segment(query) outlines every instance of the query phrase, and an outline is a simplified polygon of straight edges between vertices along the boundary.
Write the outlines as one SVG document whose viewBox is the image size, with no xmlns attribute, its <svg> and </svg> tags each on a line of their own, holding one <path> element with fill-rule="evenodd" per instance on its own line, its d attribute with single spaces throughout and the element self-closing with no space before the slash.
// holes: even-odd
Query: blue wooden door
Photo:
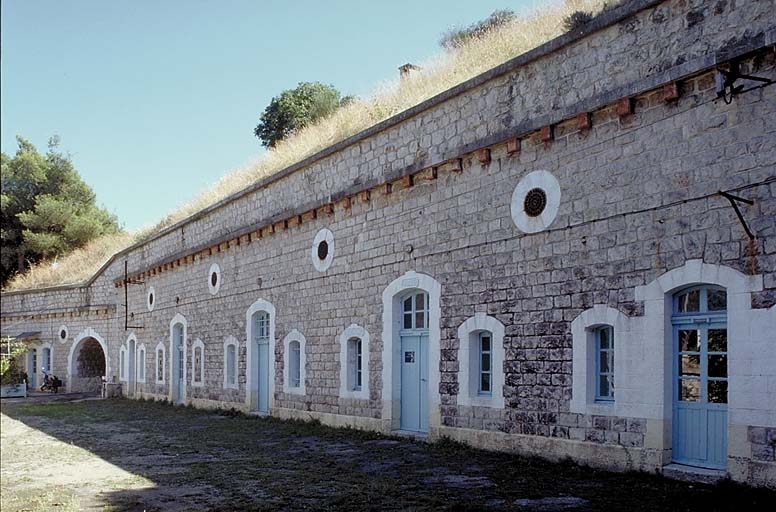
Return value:
<svg viewBox="0 0 776 512">
<path fill-rule="evenodd" d="M 401 412 L 400 425 L 402 430 L 428 432 L 428 336 L 422 333 L 404 332 L 401 336 Z"/>
<path fill-rule="evenodd" d="M 270 365 L 269 360 L 269 345 L 268 341 L 262 341 L 257 344 L 258 362 L 258 411 L 263 412 L 269 412 L 269 386 L 270 382 L 269 377 L 269 369 Z"/>
<path fill-rule="evenodd" d="M 708 312 L 700 305 L 697 310 L 672 316 L 675 358 L 674 369 L 673 460 L 679 463 L 714 469 L 725 469 L 727 456 L 727 331 L 725 316 L 717 311 Z"/>
<path fill-rule="evenodd" d="M 184 334 L 182 325 L 178 324 L 175 328 L 173 357 L 174 365 L 173 371 L 174 399 L 175 403 L 183 403 L 184 397 L 184 388 L 185 384 L 184 369 L 185 362 L 184 349 Z"/>
</svg>

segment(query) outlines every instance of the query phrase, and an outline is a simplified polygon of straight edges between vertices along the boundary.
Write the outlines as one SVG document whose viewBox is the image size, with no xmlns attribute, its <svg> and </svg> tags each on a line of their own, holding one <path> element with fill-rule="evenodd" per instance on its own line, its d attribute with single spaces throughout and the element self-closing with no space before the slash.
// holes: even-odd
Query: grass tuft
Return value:
<svg viewBox="0 0 776 512">
<path fill-rule="evenodd" d="M 566 31 L 564 23 L 572 14 L 581 11 L 592 14 L 600 12 L 606 5 L 602 0 L 566 0 L 562 3 L 555 1 L 533 13 L 521 15 L 497 28 L 485 32 L 479 37 L 467 39 L 466 43 L 451 51 L 445 51 L 422 64 L 422 71 L 413 73 L 403 80 L 396 79 L 381 84 L 370 97 L 355 99 L 338 110 L 332 115 L 299 131 L 269 150 L 251 165 L 226 175 L 191 201 L 179 207 L 156 224 L 119 240 L 115 238 L 98 240 L 86 248 L 60 259 L 56 264 L 44 263 L 35 266 L 25 274 L 15 278 L 7 285 L 6 290 L 18 290 L 81 282 L 94 274 L 110 255 L 136 242 L 141 241 L 215 203 L 234 194 L 267 177 L 361 131 L 389 118 L 490 69 L 532 49 Z"/>
</svg>

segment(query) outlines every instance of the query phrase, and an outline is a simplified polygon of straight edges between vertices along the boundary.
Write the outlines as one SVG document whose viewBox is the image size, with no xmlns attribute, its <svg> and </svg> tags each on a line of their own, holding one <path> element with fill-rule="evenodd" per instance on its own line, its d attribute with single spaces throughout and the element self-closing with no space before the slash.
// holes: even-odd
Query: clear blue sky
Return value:
<svg viewBox="0 0 776 512">
<path fill-rule="evenodd" d="M 49 135 L 61 136 L 61 149 L 71 154 L 76 168 L 97 193 L 98 200 L 119 217 L 125 228 L 134 229 L 154 222 L 225 174 L 254 160 L 263 150 L 252 132 L 261 112 L 273 96 L 303 80 L 331 83 L 345 94 L 366 95 L 382 81 L 396 77 L 399 64 L 422 61 L 438 52 L 438 36 L 452 25 L 470 24 L 499 8 L 533 9 L 541 0 L 511 0 L 271 1 L 206 1 L 2 0 L 0 87 L 0 146 L 7 155 L 16 152 L 15 134 L 23 135 L 44 151 Z"/>
</svg>

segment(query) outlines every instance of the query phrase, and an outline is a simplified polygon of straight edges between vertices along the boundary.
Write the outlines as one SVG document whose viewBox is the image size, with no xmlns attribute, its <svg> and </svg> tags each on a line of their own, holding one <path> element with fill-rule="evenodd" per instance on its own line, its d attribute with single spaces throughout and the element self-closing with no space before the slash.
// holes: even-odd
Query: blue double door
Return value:
<svg viewBox="0 0 776 512">
<path fill-rule="evenodd" d="M 428 333 L 420 330 L 401 331 L 401 407 L 400 428 L 404 430 L 424 433 L 428 431 L 428 376 L 429 372 L 428 349 Z"/>
<path fill-rule="evenodd" d="M 269 413 L 269 398 L 270 368 L 269 345 L 268 340 L 260 340 L 256 343 L 257 357 L 258 379 L 256 393 L 257 391 L 257 408 L 258 412 L 265 413 Z"/>
<path fill-rule="evenodd" d="M 713 469 L 725 469 L 727 456 L 727 408 L 728 385 L 727 358 L 727 328 L 724 319 L 707 319 L 700 322 L 691 319 L 674 326 L 675 362 L 673 432 L 673 460 L 678 463 Z"/>
</svg>

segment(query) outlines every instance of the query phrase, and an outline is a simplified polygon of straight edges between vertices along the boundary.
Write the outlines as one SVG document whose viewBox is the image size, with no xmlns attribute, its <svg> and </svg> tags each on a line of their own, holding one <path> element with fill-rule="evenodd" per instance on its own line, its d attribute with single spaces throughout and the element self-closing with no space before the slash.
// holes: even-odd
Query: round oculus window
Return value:
<svg viewBox="0 0 776 512">
<path fill-rule="evenodd" d="M 217 263 L 213 263 L 210 267 L 208 277 L 208 288 L 211 295 L 215 295 L 219 291 L 221 283 L 221 273 L 219 265 Z"/>
<path fill-rule="evenodd" d="M 524 210 L 527 215 L 531 217 L 536 217 L 542 214 L 547 205 L 547 196 L 543 189 L 537 187 L 530 190 L 527 193 L 524 200 Z"/>
<path fill-rule="evenodd" d="M 335 250 L 334 241 L 334 234 L 329 230 L 325 228 L 319 230 L 314 239 L 311 248 L 310 257 L 314 266 L 317 271 L 322 272 L 326 271 L 330 266 L 333 260 Z"/>
<path fill-rule="evenodd" d="M 561 196 L 560 184 L 552 173 L 542 170 L 527 173 L 517 184 L 512 195 L 510 207 L 511 216 L 517 228 L 524 233 L 534 233 L 546 230 L 554 221 L 559 211 Z"/>
<path fill-rule="evenodd" d="M 148 299 L 149 305 L 153 306 L 154 302 L 154 294 L 152 293 L 150 293 L 148 297 Z"/>
<path fill-rule="evenodd" d="M 155 290 L 153 286 L 151 286 L 148 291 L 147 294 L 147 309 L 149 312 L 153 311 L 155 304 L 156 300 L 155 294 Z"/>
<path fill-rule="evenodd" d="M 323 260 L 327 258 L 329 252 L 329 248 L 327 240 L 323 240 L 319 242 L 317 249 L 317 253 L 318 259 Z"/>
</svg>

